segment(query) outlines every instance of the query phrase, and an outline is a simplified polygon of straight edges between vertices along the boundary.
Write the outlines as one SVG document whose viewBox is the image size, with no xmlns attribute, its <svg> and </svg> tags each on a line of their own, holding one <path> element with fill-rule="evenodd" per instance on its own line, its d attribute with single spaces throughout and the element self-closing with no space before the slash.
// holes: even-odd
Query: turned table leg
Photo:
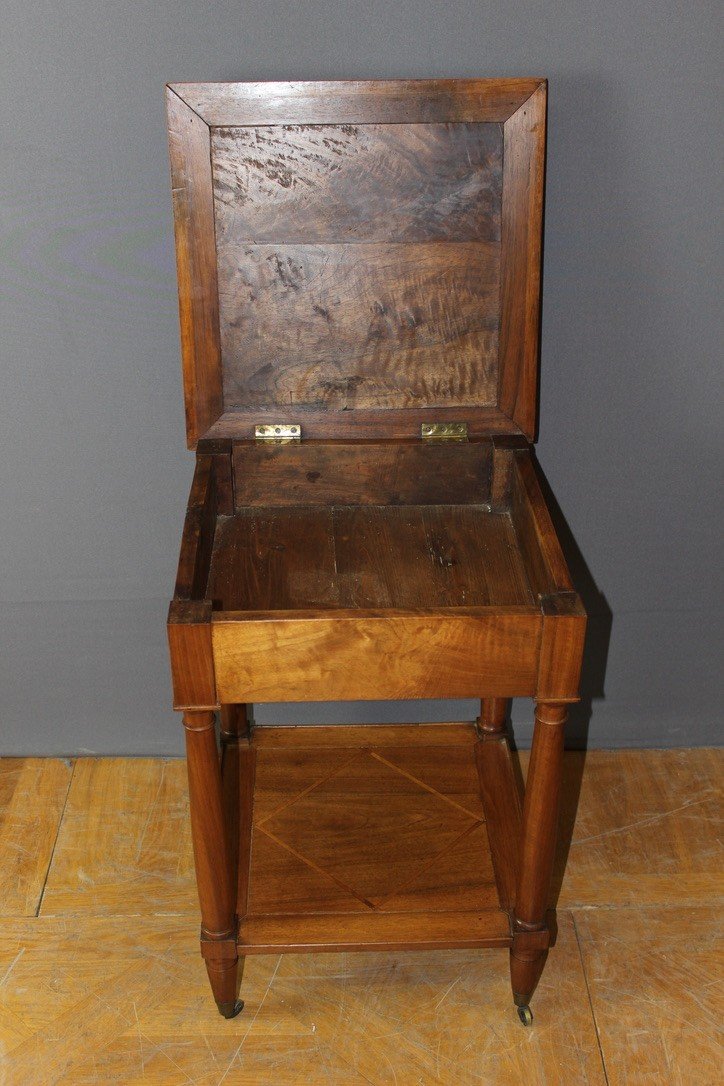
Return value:
<svg viewBox="0 0 724 1086">
<path fill-rule="evenodd" d="M 507 714 L 511 700 L 504 698 L 489 698 L 481 700 L 481 712 L 478 724 L 478 732 L 485 736 L 501 736 L 505 733 Z"/>
<path fill-rule="evenodd" d="M 246 704 L 221 704 L 220 709 L 220 735 L 223 802 L 229 863 L 232 887 L 237 885 L 239 874 L 239 811 L 240 775 L 239 744 L 249 744 L 249 721 Z"/>
<path fill-rule="evenodd" d="M 238 956 L 236 938 L 235 894 L 231 877 L 231 868 L 224 814 L 220 765 L 215 733 L 215 718 L 212 712 L 184 712 L 193 850 L 201 914 L 201 948 L 215 1000 L 221 1014 L 228 1019 L 242 1010 L 243 1003 L 237 999 Z"/>
<path fill-rule="evenodd" d="M 532 1021 L 528 1004 L 540 977 L 545 961 L 550 935 L 546 922 L 546 914 L 556 843 L 563 754 L 564 729 L 567 716 L 567 704 L 545 702 L 536 704 L 535 726 L 524 801 L 522 843 L 513 921 L 513 942 L 510 955 L 511 978 L 514 1001 L 525 1024 Z"/>
</svg>

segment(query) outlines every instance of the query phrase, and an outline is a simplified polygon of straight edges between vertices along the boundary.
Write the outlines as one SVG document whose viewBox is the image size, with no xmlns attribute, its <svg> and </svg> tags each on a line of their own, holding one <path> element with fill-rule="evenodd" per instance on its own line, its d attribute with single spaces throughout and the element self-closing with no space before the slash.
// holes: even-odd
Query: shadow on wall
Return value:
<svg viewBox="0 0 724 1086">
<path fill-rule="evenodd" d="M 633 256 L 641 243 L 637 215 L 627 199 L 627 184 L 620 174 L 630 160 L 625 154 L 625 88 L 586 77 L 559 78 L 550 86 L 547 159 L 546 208 L 543 244 L 542 377 L 540 388 L 546 395 L 546 355 L 543 339 L 550 343 L 558 389 L 556 405 L 563 416 L 575 417 L 578 442 L 584 432 L 601 445 L 607 418 L 625 426 L 630 394 L 632 343 L 617 331 L 626 323 L 622 305 L 620 273 L 634 263 Z M 572 840 L 585 769 L 593 703 L 605 699 L 605 680 L 613 622 L 612 610 L 595 579 L 540 465 L 536 463 L 539 481 L 574 584 L 588 616 L 580 685 L 580 701 L 570 707 L 565 748 L 582 753 L 566 759 L 562 785 L 559 832 L 550 898 L 553 909 L 559 897 Z M 615 430 L 605 440 L 608 449 Z"/>
</svg>

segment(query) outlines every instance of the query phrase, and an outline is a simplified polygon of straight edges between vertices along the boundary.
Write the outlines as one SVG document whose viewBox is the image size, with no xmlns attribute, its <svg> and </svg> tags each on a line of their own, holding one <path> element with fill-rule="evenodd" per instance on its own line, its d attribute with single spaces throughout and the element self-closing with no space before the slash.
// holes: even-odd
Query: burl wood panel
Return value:
<svg viewBox="0 0 724 1086">
<path fill-rule="evenodd" d="M 168 92 L 188 441 L 210 432 L 247 437 L 245 411 L 307 406 L 316 436 L 345 435 L 334 415 L 350 407 L 369 415 L 360 428 L 384 436 L 408 431 L 405 413 L 423 407 L 484 413 L 470 418 L 475 433 L 521 432 L 533 440 L 536 421 L 539 293 L 546 87 L 541 79 L 516 79 L 173 85 Z"/>
<path fill-rule="evenodd" d="M 496 401 L 499 304 L 499 245 L 492 242 L 383 243 L 302 245 L 298 244 L 230 245 L 226 239 L 219 245 L 219 290 L 225 407 L 279 404 L 287 418 L 297 404 L 316 404 L 338 409 L 420 407 L 492 404 Z"/>
<path fill-rule="evenodd" d="M 511 518 L 504 513 L 492 514 L 481 506 L 384 506 L 363 505 L 338 507 L 310 506 L 265 509 L 250 508 L 218 521 L 207 596 L 223 611 L 353 608 L 371 609 L 500 606 L 534 606 Z"/>
<path fill-rule="evenodd" d="M 298 125 L 215 128 L 210 131 L 218 246 L 222 248 L 248 242 L 283 242 L 291 243 L 383 241 L 390 242 L 500 240 L 500 210 L 502 179 L 502 126 L 495 124 L 456 123 L 400 125 Z"/>
</svg>

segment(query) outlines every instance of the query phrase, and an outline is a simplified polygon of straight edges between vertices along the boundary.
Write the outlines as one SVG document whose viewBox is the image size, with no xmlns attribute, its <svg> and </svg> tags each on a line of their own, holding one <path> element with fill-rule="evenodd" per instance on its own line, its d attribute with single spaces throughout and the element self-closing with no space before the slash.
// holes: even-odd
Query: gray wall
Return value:
<svg viewBox="0 0 724 1086">
<path fill-rule="evenodd" d="M 293 3 L 37 0 L 5 7 L 1 73 L 0 229 L 2 238 L 0 424 L 0 752 L 174 753 L 180 749 L 178 721 L 171 712 L 164 628 L 193 456 L 185 452 L 163 94 L 163 81 L 416 76 L 546 75 L 550 84 L 540 461 L 560 505 L 560 527 L 592 618 L 582 706 L 574 713 L 571 740 L 599 746 L 693 744 L 715 741 L 721 701 L 721 582 L 715 551 L 720 538 L 721 404 L 716 222 L 722 169 L 716 72 L 718 3 L 565 2 L 297 1 Z M 258 709 L 257 720 L 380 719 L 380 706 L 289 707 Z M 384 719 L 470 717 L 473 704 L 383 705 Z M 528 705 L 514 707 L 523 744 L 530 734 Z"/>
</svg>

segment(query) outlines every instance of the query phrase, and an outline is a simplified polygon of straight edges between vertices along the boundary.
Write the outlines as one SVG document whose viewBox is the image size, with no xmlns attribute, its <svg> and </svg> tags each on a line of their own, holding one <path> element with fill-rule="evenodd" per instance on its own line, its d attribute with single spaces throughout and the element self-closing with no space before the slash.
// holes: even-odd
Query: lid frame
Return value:
<svg viewBox="0 0 724 1086">
<path fill-rule="evenodd" d="M 251 437 L 268 410 L 224 411 L 223 400 L 210 129 L 216 126 L 315 124 L 449 122 L 497 122 L 503 124 L 503 165 L 498 396 L 496 406 L 337 412 L 319 409 L 295 410 L 306 436 L 341 437 L 339 413 L 350 432 L 361 438 L 409 436 L 425 421 L 469 421 L 471 434 L 515 433 L 534 441 L 537 431 L 541 261 L 547 91 L 544 79 L 469 79 L 255 83 L 173 83 L 166 90 L 175 232 L 187 445 L 193 449 L 202 437 Z"/>
</svg>

